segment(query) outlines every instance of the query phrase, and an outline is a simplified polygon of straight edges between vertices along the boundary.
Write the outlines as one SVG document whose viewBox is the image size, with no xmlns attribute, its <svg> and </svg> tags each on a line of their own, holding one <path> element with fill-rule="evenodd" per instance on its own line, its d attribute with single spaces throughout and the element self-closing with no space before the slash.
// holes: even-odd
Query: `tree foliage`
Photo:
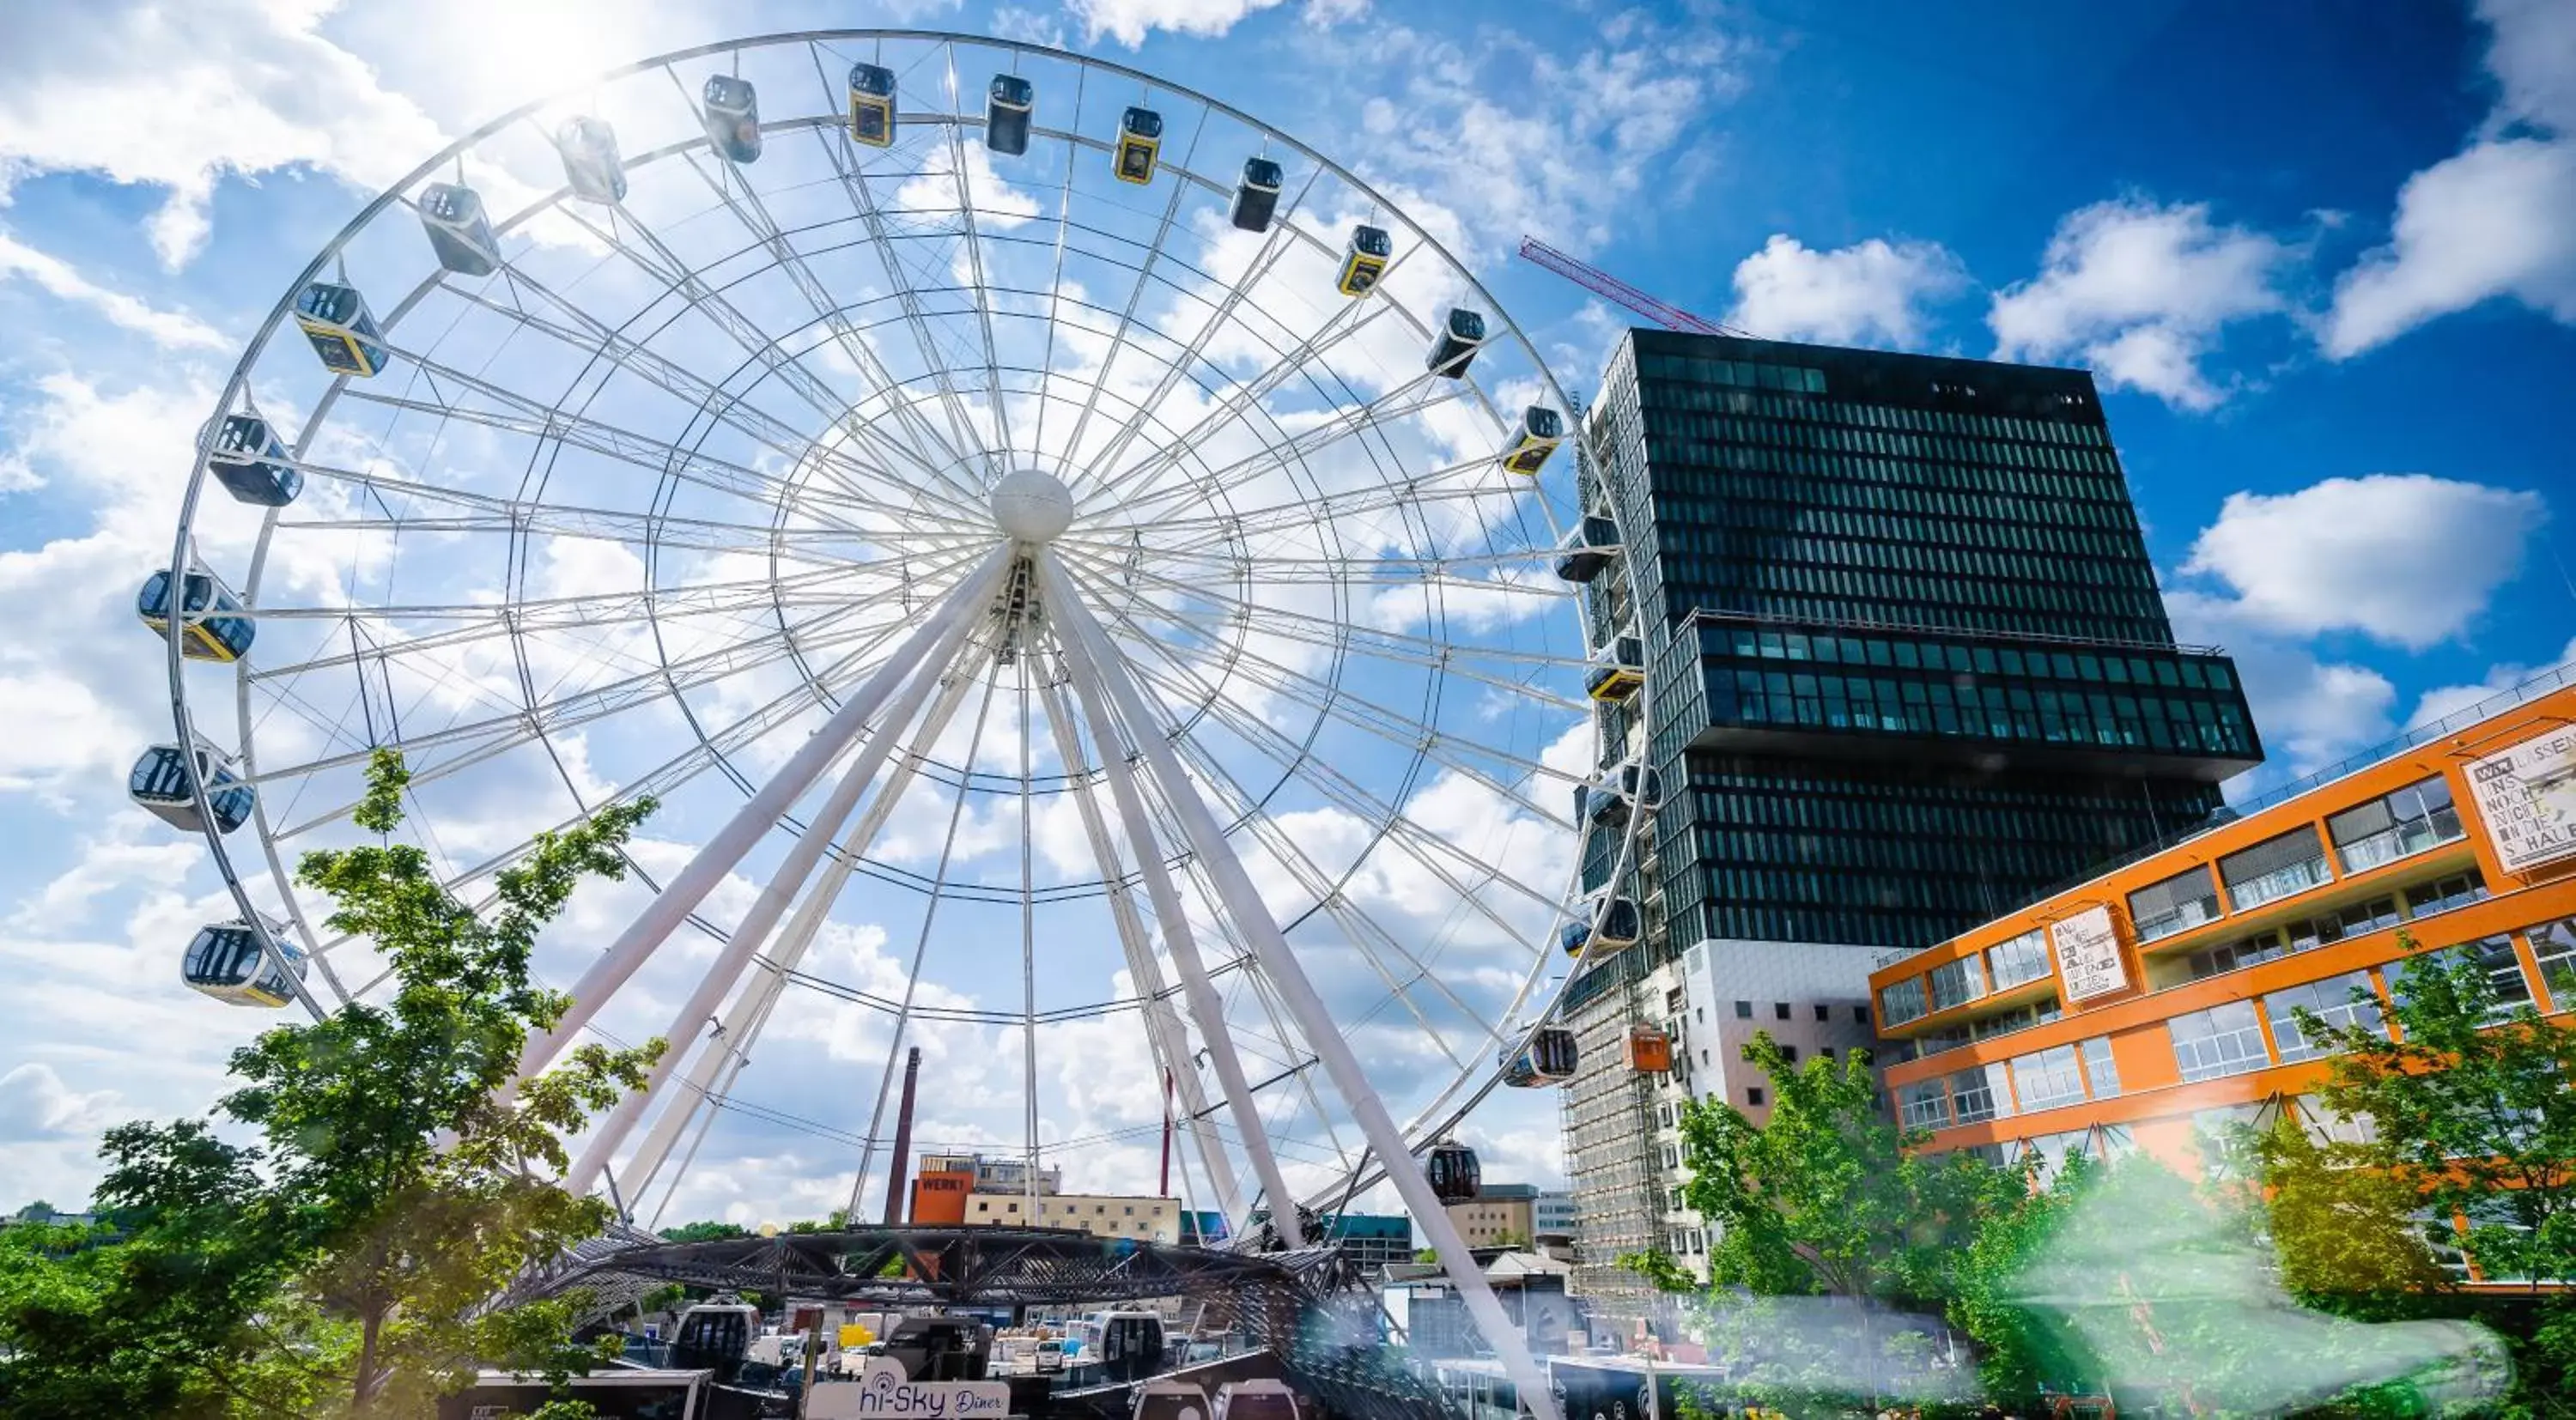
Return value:
<svg viewBox="0 0 2576 1420">
<path fill-rule="evenodd" d="M 297 880 L 331 899 L 330 929 L 370 939 L 390 964 L 391 999 L 351 1003 L 321 1022 L 270 1029 L 231 1058 L 236 1085 L 213 1113 L 256 1142 L 233 1144 L 202 1120 L 122 1125 L 108 1134 L 97 1204 L 132 1230 L 127 1242 L 42 1268 L 11 1269 L 0 1319 L 0 1391 L 60 1396 L 60 1409 L 21 1407 L 12 1414 L 418 1415 L 484 1363 L 561 1377 L 593 1359 L 570 1343 L 566 1303 L 493 1312 L 486 1302 L 522 1268 L 602 1229 L 611 1210 L 546 1183 L 569 1165 L 562 1137 L 642 1081 L 662 1042 L 622 1051 L 583 1045 L 559 1067 L 506 1093 L 529 1032 L 553 1027 L 570 1002 L 534 983 L 529 964 L 538 937 L 586 877 L 622 878 L 621 847 L 651 801 L 615 806 L 560 834 L 541 834 L 525 858 L 496 877 L 494 906 L 480 916 L 445 892 L 423 850 L 393 841 L 306 854 Z M 355 823 L 384 836 L 399 826 L 408 774 L 397 754 L 377 752 Z"/>
</svg>

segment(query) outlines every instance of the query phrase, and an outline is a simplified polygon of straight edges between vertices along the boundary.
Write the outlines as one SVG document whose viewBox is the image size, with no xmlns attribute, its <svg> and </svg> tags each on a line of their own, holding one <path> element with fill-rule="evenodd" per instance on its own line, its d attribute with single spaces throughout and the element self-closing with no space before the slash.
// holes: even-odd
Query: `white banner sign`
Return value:
<svg viewBox="0 0 2576 1420">
<path fill-rule="evenodd" d="M 898 1363 L 882 1357 L 871 1357 L 859 1381 L 816 1382 L 803 1413 L 810 1420 L 860 1420 L 864 1417 L 895 1416 L 929 1417 L 933 1420 L 1005 1416 L 1010 1412 L 1009 1385 L 999 1381 L 919 1382 L 909 1380 Z"/>
<path fill-rule="evenodd" d="M 2504 870 L 2517 873 L 2576 853 L 2576 727 L 2562 726 L 2469 765 L 2468 780 L 2490 843 Z"/>
<path fill-rule="evenodd" d="M 2130 985 L 2109 907 L 2098 905 L 2049 926 L 2049 939 L 2056 954 L 2064 1001 L 2074 1002 L 2127 989 Z"/>
</svg>

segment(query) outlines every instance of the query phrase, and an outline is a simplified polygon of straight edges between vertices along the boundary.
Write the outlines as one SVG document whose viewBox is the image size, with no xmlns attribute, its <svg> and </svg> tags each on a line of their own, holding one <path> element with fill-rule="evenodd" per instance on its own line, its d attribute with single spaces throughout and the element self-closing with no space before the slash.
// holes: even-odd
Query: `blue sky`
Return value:
<svg viewBox="0 0 2576 1420">
<path fill-rule="evenodd" d="M 121 796 L 122 768 L 168 721 L 158 662 L 122 607 L 140 567 L 165 552 L 190 436 L 279 287 L 370 195 L 472 124 L 581 73 L 731 34 L 883 21 L 1049 42 L 1114 58 L 1216 96 L 1339 158 L 1475 269 L 1573 391 L 1588 391 L 1621 314 L 1509 256 L 1520 233 L 1537 233 L 1676 303 L 1762 334 L 2092 366 L 2183 635 L 2240 657 L 2279 779 L 2326 763 L 2576 653 L 2565 397 L 2576 376 L 2576 9 L 2546 0 L 2338 7 L 2148 3 L 2084 13 L 2042 4 L 1427 5 L 1388 0 L 1073 0 L 993 6 L 916 0 L 874 7 L 474 3 L 438 9 L 256 0 L 165 7 L 113 0 L 67 12 L 19 7 L 0 17 L 0 45 L 22 72 L 0 99 L 0 415 L 0 582 L 23 612 L 0 660 L 0 835 L 22 848 L 0 870 L 15 993 L 0 1013 L 0 1201 L 85 1191 L 95 1129 L 114 1118 L 200 1109 L 251 1017 L 200 1003 L 170 981 L 170 956 L 211 902 L 202 848 L 143 826 Z M 1523 1100 L 1470 1128 L 1508 1174 L 1555 1175 L 1554 1111 Z M 799 1179 L 829 1180 L 828 1160 L 745 1136 Z M 853 975 L 891 966 L 854 923 Z M 1133 1124 L 1133 1110 L 1072 1100 L 1072 1115 Z M 845 1064 L 835 1039 L 827 1022 L 807 1042 Z"/>
</svg>

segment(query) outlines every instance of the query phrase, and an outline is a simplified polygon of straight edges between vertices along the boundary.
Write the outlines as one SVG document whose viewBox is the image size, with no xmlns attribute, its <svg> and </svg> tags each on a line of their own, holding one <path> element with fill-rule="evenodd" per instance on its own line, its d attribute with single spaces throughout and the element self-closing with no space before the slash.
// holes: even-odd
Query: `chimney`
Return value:
<svg viewBox="0 0 2576 1420">
<path fill-rule="evenodd" d="M 916 1098 L 917 1081 L 921 1062 L 921 1049 L 917 1046 L 909 1048 L 892 1151 L 887 1200 L 884 1216 L 887 1224 L 892 1225 L 907 1221 L 905 1193 L 910 1164 L 909 1149 Z"/>
</svg>

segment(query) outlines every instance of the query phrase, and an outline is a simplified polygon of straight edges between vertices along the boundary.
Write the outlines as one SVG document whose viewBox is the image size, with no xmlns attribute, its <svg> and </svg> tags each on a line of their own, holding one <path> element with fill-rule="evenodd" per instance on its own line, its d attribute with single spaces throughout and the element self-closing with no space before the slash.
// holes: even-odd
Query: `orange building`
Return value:
<svg viewBox="0 0 2576 1420">
<path fill-rule="evenodd" d="M 1974 1149 L 2007 1163 L 2036 1151 L 2052 1167 L 2071 1151 L 2109 1156 L 2140 1149 L 2187 1173 L 2215 1165 L 2211 1125 L 2236 1120 L 2261 1124 L 2291 1109 L 2320 1137 L 2351 1137 L 2367 1123 L 2332 1117 L 2313 1096 L 2328 1067 L 2293 1018 L 2299 1006 L 2332 1020 L 2378 1019 L 2402 964 L 2401 929 L 2424 947 L 2475 953 L 2505 996 L 2576 1026 L 2576 666 L 2564 668 L 2425 730 L 2362 767 L 2272 794 L 2229 820 L 1870 975 L 1890 1103 L 1903 1124 L 1931 1130 L 1930 1150 Z M 2365 987 L 2376 1006 L 2354 1002 L 2352 987 Z"/>
<path fill-rule="evenodd" d="M 924 1169 L 910 1183 L 909 1222 L 927 1226 L 955 1226 L 965 1223 L 967 1199 L 976 1186 L 977 1176 L 972 1170 Z"/>
</svg>

